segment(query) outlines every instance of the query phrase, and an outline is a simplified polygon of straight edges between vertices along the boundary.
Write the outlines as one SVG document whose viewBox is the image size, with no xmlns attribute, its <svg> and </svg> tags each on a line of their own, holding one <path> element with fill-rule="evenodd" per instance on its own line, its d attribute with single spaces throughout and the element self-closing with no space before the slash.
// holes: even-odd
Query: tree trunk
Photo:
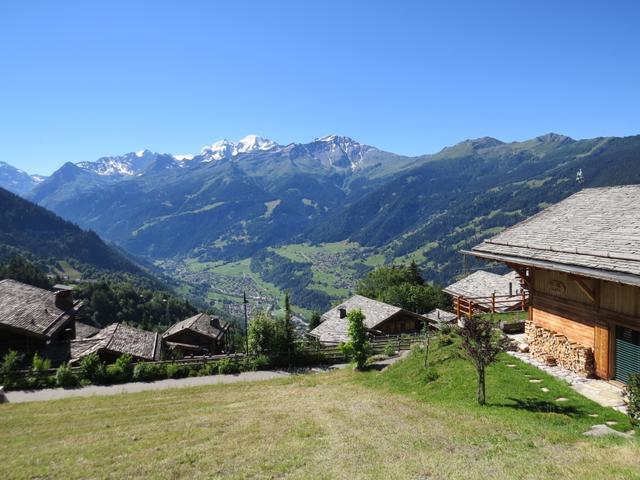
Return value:
<svg viewBox="0 0 640 480">
<path fill-rule="evenodd" d="M 424 368 L 428 368 L 429 346 L 430 348 L 430 333 L 427 325 L 426 338 L 425 347 Z"/>
<path fill-rule="evenodd" d="M 485 392 L 485 371 L 484 367 L 478 367 L 478 381 L 477 400 L 479 405 L 485 405 L 486 401 Z"/>
</svg>

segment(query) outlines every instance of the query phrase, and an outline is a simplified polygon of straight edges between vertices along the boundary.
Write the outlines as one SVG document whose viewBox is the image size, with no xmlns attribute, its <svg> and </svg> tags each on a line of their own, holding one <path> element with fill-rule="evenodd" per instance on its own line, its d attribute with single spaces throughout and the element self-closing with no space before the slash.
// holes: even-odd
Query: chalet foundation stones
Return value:
<svg viewBox="0 0 640 480">
<path fill-rule="evenodd" d="M 592 349 L 568 340 L 565 336 L 536 325 L 531 321 L 527 320 L 525 327 L 525 332 L 529 341 L 529 351 L 531 355 L 549 366 L 557 365 L 585 377 L 590 377 L 594 375 L 595 369 L 594 358 Z"/>
</svg>

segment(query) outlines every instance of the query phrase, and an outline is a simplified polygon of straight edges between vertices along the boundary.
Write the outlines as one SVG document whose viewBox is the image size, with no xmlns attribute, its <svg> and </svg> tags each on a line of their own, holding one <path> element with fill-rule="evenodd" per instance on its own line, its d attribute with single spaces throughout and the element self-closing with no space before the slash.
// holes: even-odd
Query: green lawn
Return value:
<svg viewBox="0 0 640 480">
<path fill-rule="evenodd" d="M 0 478 L 157 478 L 428 479 L 531 479 L 640 478 L 640 441 L 633 439 L 583 437 L 590 425 L 610 420 L 620 422 L 615 428 L 628 429 L 626 417 L 581 397 L 564 384 L 506 355 L 488 371 L 488 406 L 480 407 L 474 403 L 475 373 L 455 345 L 433 348 L 432 367 L 439 376 L 430 382 L 423 372 L 421 355 L 415 355 L 383 372 L 358 373 L 348 370 L 270 381 L 25 404 L 0 406 Z M 542 379 L 543 383 L 529 383 L 530 378 Z M 541 391 L 542 385 L 550 389 L 548 395 Z M 562 395 L 568 402 L 555 402 Z"/>
</svg>

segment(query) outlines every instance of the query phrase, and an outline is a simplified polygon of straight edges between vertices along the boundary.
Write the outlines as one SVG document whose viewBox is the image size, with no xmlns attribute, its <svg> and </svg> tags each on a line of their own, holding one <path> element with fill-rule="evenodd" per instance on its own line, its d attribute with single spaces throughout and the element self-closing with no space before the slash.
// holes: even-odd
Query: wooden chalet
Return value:
<svg viewBox="0 0 640 480">
<path fill-rule="evenodd" d="M 640 372 L 640 185 L 586 189 L 485 241 L 466 253 L 489 260 L 502 262 L 518 272 L 527 285 L 530 295 L 530 305 L 526 330 L 531 354 L 580 373 L 627 383 L 630 373 Z"/>
<path fill-rule="evenodd" d="M 458 318 L 464 315 L 471 315 L 475 313 L 490 312 L 504 312 L 518 310 L 524 310 L 528 304 L 528 294 L 516 272 L 512 271 L 504 275 L 497 274 L 485 271 L 476 271 L 443 289 L 443 291 L 452 297 L 454 310 Z"/>
<path fill-rule="evenodd" d="M 70 342 L 71 348 L 71 363 L 76 363 L 84 357 L 95 352 L 106 363 L 112 363 L 123 354 L 130 354 L 135 361 L 150 361 L 163 359 L 163 342 L 160 334 L 148 331 L 141 330 L 134 327 L 119 323 L 114 323 L 104 328 L 97 333 L 87 338 L 77 339 Z"/>
<path fill-rule="evenodd" d="M 427 319 L 423 316 L 404 309 L 358 295 L 355 295 L 338 306 L 328 311 L 322 315 L 320 325 L 308 334 L 325 344 L 337 344 L 348 340 L 347 328 L 348 326 L 347 313 L 353 310 L 360 309 L 365 317 L 364 323 L 368 331 L 373 335 L 409 333 L 420 331 Z"/>
<path fill-rule="evenodd" d="M 10 279 L 0 280 L 0 356 L 10 349 L 29 355 L 37 352 L 47 357 L 55 357 L 66 355 L 57 351 L 60 344 L 65 344 L 75 337 L 75 318 L 82 306 L 82 301 L 74 301 L 71 290 L 65 289 L 51 291 L 26 284 Z"/>
<path fill-rule="evenodd" d="M 223 321 L 217 317 L 202 313 L 200 313 L 177 323 L 172 326 L 163 334 L 163 338 L 166 342 L 168 347 L 185 355 L 217 354 L 227 350 L 226 345 L 227 335 L 230 328 L 230 323 Z"/>
</svg>

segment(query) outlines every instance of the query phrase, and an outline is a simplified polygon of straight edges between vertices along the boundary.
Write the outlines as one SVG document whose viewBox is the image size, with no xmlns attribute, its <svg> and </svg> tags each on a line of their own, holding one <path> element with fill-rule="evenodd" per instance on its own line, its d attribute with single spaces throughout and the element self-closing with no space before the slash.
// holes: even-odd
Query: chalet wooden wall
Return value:
<svg viewBox="0 0 640 480">
<path fill-rule="evenodd" d="M 561 272 L 538 269 L 534 269 L 531 274 L 530 286 L 531 298 L 530 319 L 537 325 L 552 331 L 564 334 L 568 340 L 593 349 L 595 360 L 596 374 L 604 378 L 613 377 L 614 334 L 616 324 L 640 330 L 640 288 L 584 277 L 576 278 Z"/>
</svg>

